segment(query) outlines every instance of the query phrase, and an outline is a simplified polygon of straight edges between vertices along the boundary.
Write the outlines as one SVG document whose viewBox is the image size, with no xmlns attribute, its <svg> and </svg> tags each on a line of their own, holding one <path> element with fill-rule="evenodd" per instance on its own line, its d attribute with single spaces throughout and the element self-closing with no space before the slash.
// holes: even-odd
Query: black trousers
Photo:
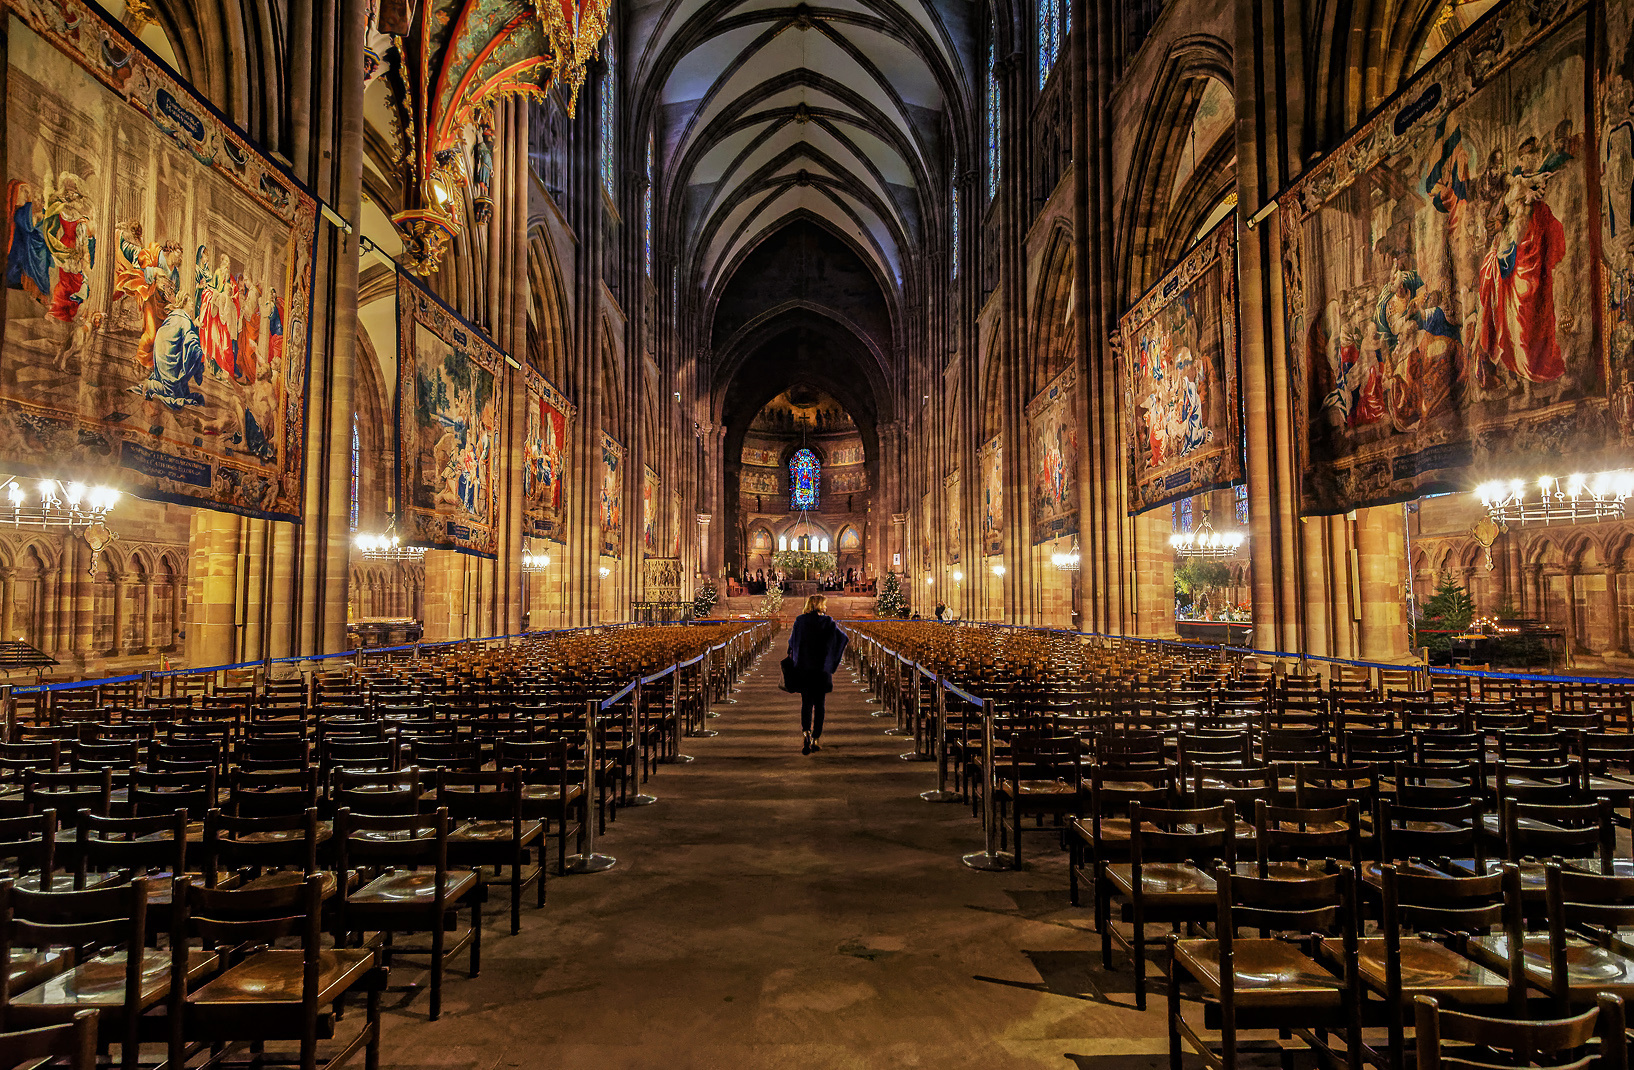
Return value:
<svg viewBox="0 0 1634 1070">
<path fill-rule="evenodd" d="M 826 693 L 820 691 L 806 691 L 801 693 L 802 702 L 801 713 L 802 732 L 811 734 L 814 739 L 821 737 L 824 722 Z"/>
</svg>

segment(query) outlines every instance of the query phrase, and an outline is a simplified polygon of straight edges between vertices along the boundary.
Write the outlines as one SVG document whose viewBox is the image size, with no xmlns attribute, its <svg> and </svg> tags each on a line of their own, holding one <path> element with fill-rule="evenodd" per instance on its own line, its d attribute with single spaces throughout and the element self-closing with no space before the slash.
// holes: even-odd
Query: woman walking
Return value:
<svg viewBox="0 0 1634 1070">
<path fill-rule="evenodd" d="M 802 614 L 796 620 L 790 632 L 788 656 L 794 662 L 794 680 L 802 699 L 801 720 L 804 737 L 802 753 L 807 754 L 819 749 L 824 719 L 826 694 L 833 690 L 832 675 L 837 668 L 849 639 L 825 612 L 826 598 L 818 593 L 808 597 Z"/>
</svg>

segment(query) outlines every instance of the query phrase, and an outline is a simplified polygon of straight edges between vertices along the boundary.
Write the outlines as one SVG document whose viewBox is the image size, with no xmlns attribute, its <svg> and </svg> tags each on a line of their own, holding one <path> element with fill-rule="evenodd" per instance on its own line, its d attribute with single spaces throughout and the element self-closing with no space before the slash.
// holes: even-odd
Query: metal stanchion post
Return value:
<svg viewBox="0 0 1634 1070">
<path fill-rule="evenodd" d="M 909 734 L 905 724 L 905 715 L 906 704 L 903 700 L 902 660 L 900 656 L 893 656 L 893 679 L 891 699 L 888 704 L 895 719 L 893 727 L 886 729 L 884 734 L 894 736 Z M 915 678 L 914 683 L 915 693 L 918 688 L 918 682 Z M 910 672 L 917 672 L 917 669 L 910 668 Z"/>
<path fill-rule="evenodd" d="M 947 701 L 942 677 L 938 676 L 935 682 L 935 696 L 933 707 L 935 730 L 934 749 L 937 766 L 937 789 L 920 793 L 920 798 L 930 802 L 960 802 L 958 794 L 946 790 L 948 770 L 948 757 L 946 749 L 946 719 Z"/>
<path fill-rule="evenodd" d="M 867 689 L 871 692 L 870 696 L 864 701 L 868 704 L 884 706 L 880 694 L 880 680 L 882 675 L 879 664 L 879 660 L 882 655 L 882 648 L 877 641 L 871 641 L 866 684 Z M 873 717 L 880 717 L 884 715 L 884 709 L 870 712 Z"/>
<path fill-rule="evenodd" d="M 16 702 L 11 684 L 2 684 L 0 688 L 0 719 L 0 740 L 9 744 L 19 742 L 17 721 Z"/>
<path fill-rule="evenodd" d="M 999 822 L 996 804 L 996 778 L 994 764 L 994 720 L 991 703 L 984 703 L 983 713 L 982 760 L 982 807 L 984 834 L 984 850 L 964 855 L 961 862 L 969 868 L 986 871 L 998 871 L 1014 868 L 1014 854 L 998 851 Z"/>
<path fill-rule="evenodd" d="M 142 679 L 141 687 L 142 689 L 142 704 L 145 706 L 152 694 L 153 674 L 153 670 L 145 670 L 141 673 Z"/>
<path fill-rule="evenodd" d="M 640 789 L 640 772 L 644 765 L 643 754 L 645 735 L 645 720 L 642 709 L 642 699 L 643 689 L 639 677 L 631 696 L 632 704 L 632 720 L 634 728 L 634 737 L 633 742 L 636 749 L 637 775 L 638 790 L 623 804 L 629 806 L 641 806 L 652 805 L 658 801 L 657 797 Z"/>
<path fill-rule="evenodd" d="M 728 704 L 737 704 L 738 700 L 732 696 L 735 690 L 733 666 L 730 654 L 730 646 L 721 650 L 722 657 L 721 674 L 721 701 Z"/>
<path fill-rule="evenodd" d="M 694 758 L 681 752 L 682 739 L 684 734 L 683 723 L 683 710 L 681 680 L 682 672 L 678 669 L 674 675 L 672 691 L 672 753 L 665 761 L 671 764 L 683 764 L 692 762 Z M 707 664 L 707 653 L 703 664 Z"/>
<path fill-rule="evenodd" d="M 914 742 L 913 750 L 898 756 L 905 761 L 929 761 L 931 756 L 926 751 L 923 733 L 923 711 L 921 703 L 921 687 L 923 674 L 919 663 L 914 663 L 910 670 L 913 681 L 909 714 L 912 720 L 912 734 Z"/>
<path fill-rule="evenodd" d="M 578 853 L 567 858 L 566 871 L 572 873 L 589 873 L 605 871 L 617 864 L 614 857 L 595 853 L 596 825 L 596 731 L 600 710 L 600 702 L 592 698 L 587 704 L 586 717 L 586 734 L 584 751 L 585 773 L 583 789 L 584 809 L 581 823 Z"/>
</svg>

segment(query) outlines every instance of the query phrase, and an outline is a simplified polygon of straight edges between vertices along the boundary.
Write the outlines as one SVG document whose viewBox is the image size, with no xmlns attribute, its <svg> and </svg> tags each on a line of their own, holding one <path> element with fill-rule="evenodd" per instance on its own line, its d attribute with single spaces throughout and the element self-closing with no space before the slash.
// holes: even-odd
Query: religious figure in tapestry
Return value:
<svg viewBox="0 0 1634 1070">
<path fill-rule="evenodd" d="M 524 431 L 522 476 L 524 507 L 524 534 L 565 543 L 565 516 L 563 488 L 569 446 L 567 430 L 573 407 L 550 382 L 530 367 L 524 366 L 521 375 L 527 387 L 526 416 Z"/>
<path fill-rule="evenodd" d="M 1129 475 L 1130 513 L 1136 513 L 1241 480 L 1243 462 L 1236 323 L 1236 219 L 1233 213 L 1193 248 L 1121 321 L 1121 358 L 1127 419 L 1125 438 Z"/>
<path fill-rule="evenodd" d="M 598 516 L 602 556 L 619 557 L 622 542 L 622 518 L 623 446 L 603 431 L 602 438 L 602 478 L 600 491 Z"/>
<path fill-rule="evenodd" d="M 1295 399 L 1303 428 L 1301 512 L 1326 515 L 1466 487 L 1484 477 L 1508 478 L 1616 464 L 1619 445 L 1634 436 L 1634 403 L 1614 411 L 1612 398 L 1634 399 L 1627 342 L 1618 350 L 1614 311 L 1597 333 L 1593 262 L 1597 246 L 1614 266 L 1617 254 L 1588 198 L 1601 166 L 1609 176 L 1627 158 L 1608 143 L 1604 163 L 1586 150 L 1589 6 L 1510 1 L 1495 9 L 1281 199 L 1286 310 Z M 1626 13 L 1611 13 L 1612 24 L 1626 24 Z"/>
<path fill-rule="evenodd" d="M 962 536 L 962 510 L 960 474 L 956 472 L 948 478 L 945 485 L 946 531 L 945 535 L 947 563 L 956 564 L 961 561 Z"/>
<path fill-rule="evenodd" d="M 493 557 L 497 544 L 494 528 L 499 494 L 495 469 L 504 356 L 488 340 L 405 273 L 398 273 L 399 371 L 397 409 L 400 520 L 408 543 Z"/>
<path fill-rule="evenodd" d="M 1003 555 L 1003 483 L 1001 438 L 995 437 L 980 452 L 982 500 L 982 551 L 987 556 Z"/>
<path fill-rule="evenodd" d="M 1075 371 L 1069 367 L 1028 405 L 1028 422 L 1032 435 L 1034 471 L 1032 491 L 1033 509 L 1033 544 L 1037 545 L 1078 531 L 1077 474 L 1078 452 L 1077 429 L 1072 399 L 1075 382 Z"/>
<path fill-rule="evenodd" d="M 10 472 L 109 483 L 138 496 L 274 519 L 298 520 L 302 514 L 308 344 L 316 202 L 241 134 L 136 47 L 123 28 L 80 0 L 3 0 L 8 17 L 4 325 L 0 353 L 0 465 Z"/>
</svg>

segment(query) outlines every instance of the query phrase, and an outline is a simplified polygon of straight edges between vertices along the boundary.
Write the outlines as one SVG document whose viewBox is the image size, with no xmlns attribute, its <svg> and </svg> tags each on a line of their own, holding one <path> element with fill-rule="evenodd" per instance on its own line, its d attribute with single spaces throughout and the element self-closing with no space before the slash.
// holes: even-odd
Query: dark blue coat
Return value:
<svg viewBox="0 0 1634 1070">
<path fill-rule="evenodd" d="M 849 639 L 829 616 L 819 613 L 806 613 L 797 617 L 790 633 L 788 655 L 794 661 L 799 692 L 804 693 L 826 693 L 832 691 L 832 674 L 837 669 Z"/>
</svg>

